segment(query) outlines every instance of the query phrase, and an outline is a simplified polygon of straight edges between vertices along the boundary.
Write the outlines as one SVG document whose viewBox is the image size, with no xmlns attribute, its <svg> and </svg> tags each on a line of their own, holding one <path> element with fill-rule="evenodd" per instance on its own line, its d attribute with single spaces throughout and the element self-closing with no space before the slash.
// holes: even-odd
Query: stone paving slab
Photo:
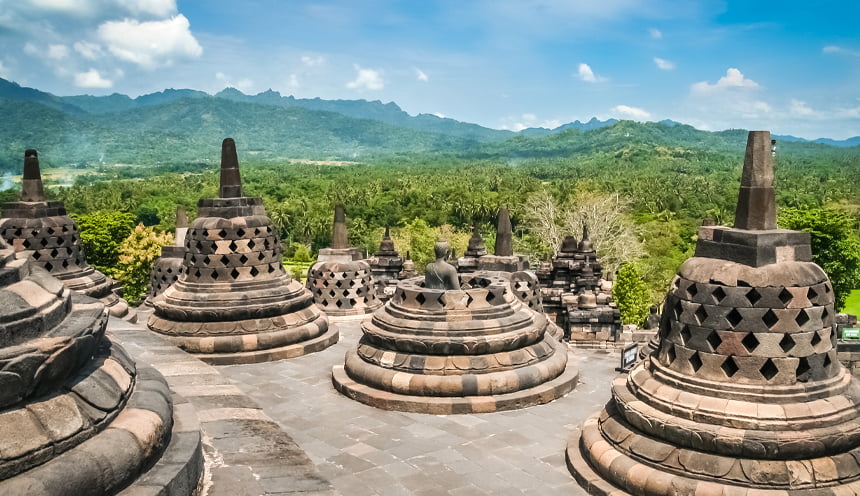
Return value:
<svg viewBox="0 0 860 496">
<path fill-rule="evenodd" d="M 194 408 L 201 425 L 206 472 L 200 496 L 250 496 L 283 494 L 334 495 L 331 485 L 305 453 L 281 427 L 273 421 L 259 405 L 245 394 L 242 389 L 232 384 L 215 368 L 191 356 L 139 325 L 111 318 L 107 329 L 137 361 L 150 364 L 164 376 L 173 392 L 183 396 Z M 290 423 L 284 417 L 281 422 Z"/>
<path fill-rule="evenodd" d="M 332 323 L 339 327 L 341 338 L 338 344 L 315 354 L 277 362 L 219 367 L 218 371 L 262 406 L 264 413 L 276 421 L 314 463 L 321 476 L 331 481 L 337 493 L 345 495 L 484 495 L 556 494 L 585 495 L 565 467 L 564 452 L 569 437 L 577 431 L 584 419 L 600 409 L 609 398 L 611 380 L 616 376 L 617 354 L 599 350 L 571 350 L 569 357 L 580 368 L 580 382 L 572 393 L 548 404 L 505 412 L 440 416 L 380 410 L 349 399 L 336 391 L 331 383 L 331 367 L 343 364 L 346 350 L 356 343 L 361 334 L 359 321 Z"/>
</svg>

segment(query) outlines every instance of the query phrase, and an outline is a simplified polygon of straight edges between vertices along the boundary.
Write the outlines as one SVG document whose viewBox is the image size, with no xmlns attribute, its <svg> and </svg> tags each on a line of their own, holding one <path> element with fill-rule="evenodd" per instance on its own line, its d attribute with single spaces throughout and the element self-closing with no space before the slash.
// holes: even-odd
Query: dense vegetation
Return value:
<svg viewBox="0 0 860 496">
<path fill-rule="evenodd" d="M 217 98 L 185 90 L 160 93 L 132 100 L 127 97 L 57 97 L 16 87 L 27 98 L 14 100 L 0 96 L 0 137 L 0 174 L 19 174 L 24 148 L 38 147 L 47 184 L 67 184 L 48 191 L 66 204 L 96 240 L 106 236 L 103 225 L 120 225 L 124 234 L 89 250 L 90 260 L 114 273 L 142 273 L 140 267 L 119 268 L 120 246 L 137 221 L 155 230 L 138 232 L 127 250 L 149 250 L 153 235 L 173 230 L 176 205 L 183 205 L 193 219 L 198 198 L 216 196 L 220 139 L 231 135 L 238 143 L 245 193 L 264 197 L 269 215 L 280 230 L 289 254 L 303 263 L 329 241 L 333 204 L 346 204 L 352 243 L 371 253 L 377 248 L 383 227 L 390 226 L 399 251 L 409 251 L 420 269 L 430 258 L 436 236 L 448 237 L 457 254 L 462 254 L 472 226 L 477 226 L 491 248 L 497 208 L 507 206 L 512 214 L 517 252 L 528 254 L 536 265 L 557 251 L 560 235 L 579 234 L 587 226 L 610 274 L 629 261 L 647 285 L 651 302 L 659 302 L 677 266 L 692 253 L 697 227 L 706 216 L 719 224 L 732 224 L 746 137 L 746 131 L 706 132 L 675 123 L 593 122 L 553 132 L 534 131 L 513 136 L 449 120 L 434 121 L 428 117 L 402 126 L 390 123 L 405 119 L 401 110 L 376 102 L 298 101 L 272 94 L 246 98 L 232 93 Z M 825 233 L 812 239 L 824 266 L 844 248 L 857 244 L 857 199 L 860 192 L 860 147 L 836 147 L 807 142 L 779 141 L 776 160 L 777 192 L 785 226 Z M 843 263 L 836 272 L 840 292 L 858 285 L 858 267 Z M 0 192 L 0 200 L 12 200 L 15 191 Z M 363 111 L 378 119 L 357 119 Z"/>
</svg>

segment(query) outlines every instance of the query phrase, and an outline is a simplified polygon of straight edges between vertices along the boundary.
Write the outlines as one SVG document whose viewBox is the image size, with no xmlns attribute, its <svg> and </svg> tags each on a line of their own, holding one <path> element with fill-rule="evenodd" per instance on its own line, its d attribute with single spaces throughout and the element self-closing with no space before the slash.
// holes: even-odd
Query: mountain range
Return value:
<svg viewBox="0 0 860 496">
<path fill-rule="evenodd" d="M 428 114 L 410 115 L 392 101 L 299 99 L 270 90 L 250 96 L 230 87 L 213 95 L 190 89 L 170 89 L 133 98 L 117 93 L 105 96 L 58 96 L 0 78 L 0 138 L 0 170 L 18 170 L 24 148 L 39 148 L 44 161 L 55 165 L 208 163 L 218 157 L 212 151 L 224 136 L 233 136 L 248 155 L 265 161 L 295 158 L 324 159 L 352 159 L 406 153 L 436 153 L 480 157 L 521 157 L 587 153 L 635 144 L 668 146 L 684 142 L 685 146 L 737 149 L 734 132 L 710 133 L 668 120 L 657 123 L 635 123 L 613 119 L 570 122 L 553 129 L 531 128 L 515 133 Z M 844 140 L 819 139 L 811 143 L 843 147 L 860 146 L 860 136 Z M 775 136 L 781 141 L 806 144 L 807 140 L 792 136 Z"/>
</svg>

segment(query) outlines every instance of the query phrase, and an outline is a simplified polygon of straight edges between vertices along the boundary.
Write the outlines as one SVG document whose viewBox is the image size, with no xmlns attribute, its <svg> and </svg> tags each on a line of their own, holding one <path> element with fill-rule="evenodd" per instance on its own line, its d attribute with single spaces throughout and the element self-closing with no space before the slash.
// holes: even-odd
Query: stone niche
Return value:
<svg viewBox="0 0 860 496">
<path fill-rule="evenodd" d="M 549 402 L 566 394 L 574 388 L 578 378 L 577 368 L 568 362 L 567 348 L 552 335 L 553 327 L 544 314 L 532 310 L 513 293 L 511 279 L 494 273 L 478 273 L 459 275 L 463 289 L 447 290 L 425 288 L 423 276 L 401 281 L 392 299 L 362 325 L 363 336 L 356 347 L 347 352 L 344 365 L 333 368 L 333 383 L 340 392 L 351 398 L 382 409 L 439 414 L 475 413 L 514 409 Z"/>
<path fill-rule="evenodd" d="M 749 211 L 751 205 L 773 202 L 770 137 L 768 132 L 750 132 L 745 163 L 738 212 L 737 228 L 702 226 L 695 256 L 681 266 L 665 301 L 656 349 L 627 375 L 618 377 L 612 384 L 612 398 L 601 412 L 585 421 L 580 434 L 574 436 L 566 450 L 568 466 L 579 483 L 592 494 L 601 495 L 810 495 L 860 494 L 860 386 L 837 360 L 833 288 L 824 271 L 811 261 L 808 234 L 775 229 L 775 208 Z"/>
<path fill-rule="evenodd" d="M 113 292 L 117 286 L 114 281 L 92 267 L 87 262 L 81 242 L 78 226 L 67 214 L 63 202 L 45 200 L 37 152 L 33 150 L 26 150 L 21 201 L 4 203 L 0 220 L 0 235 L 14 250 L 28 252 L 35 263 L 49 272 L 70 289 L 100 300 L 107 306 L 111 315 L 117 317 L 126 317 L 130 315 L 128 303 Z"/>
<path fill-rule="evenodd" d="M 214 364 L 252 363 L 294 357 L 321 350 L 337 342 L 337 329 L 329 329 L 328 319 L 314 303 L 312 295 L 283 269 L 281 243 L 265 211 L 261 198 L 243 196 L 234 142 L 228 138 L 222 146 L 221 197 L 198 201 L 198 216 L 189 226 L 184 242 L 185 253 L 181 273 L 177 281 L 152 300 L 154 311 L 147 322 L 150 329 L 165 336 L 169 341 L 202 360 Z"/>
<path fill-rule="evenodd" d="M 194 494 L 204 471 L 199 424 L 192 410 L 174 410 L 171 393 L 162 376 L 150 367 L 137 365 L 118 344 L 105 335 L 108 314 L 100 301 L 72 291 L 21 253 L 16 256 L 0 239 L 0 349 L 0 495 L 26 495 L 115 494 L 129 487 L 132 494 Z"/>
</svg>

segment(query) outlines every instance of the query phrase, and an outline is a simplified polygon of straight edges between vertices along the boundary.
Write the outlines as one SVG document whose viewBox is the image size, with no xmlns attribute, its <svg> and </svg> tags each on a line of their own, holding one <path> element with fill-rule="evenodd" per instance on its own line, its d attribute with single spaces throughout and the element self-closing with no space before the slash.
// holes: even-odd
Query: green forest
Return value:
<svg viewBox="0 0 860 496">
<path fill-rule="evenodd" d="M 377 248 L 384 228 L 389 225 L 398 251 L 410 254 L 420 271 L 431 258 L 433 241 L 447 237 L 458 255 L 463 254 L 472 228 L 479 229 L 491 249 L 497 210 L 504 205 L 512 214 L 516 252 L 527 255 L 535 268 L 553 256 L 565 235 L 579 236 L 586 225 L 610 278 L 624 266 L 627 280 L 635 273 L 646 285 L 648 302 L 659 303 L 679 264 L 693 253 L 698 225 L 705 219 L 724 225 L 732 224 L 747 134 L 744 130 L 709 132 L 672 122 L 593 121 L 515 134 L 430 116 L 410 116 L 393 104 L 359 101 L 298 100 L 271 92 L 249 96 L 233 91 L 212 96 L 188 90 L 171 90 L 132 99 L 120 94 L 106 97 L 58 97 L 0 80 L 0 107 L 7 118 L 0 122 L 0 201 L 17 200 L 24 149 L 38 148 L 48 195 L 63 202 L 81 226 L 90 262 L 125 282 L 133 300 L 144 290 L 148 265 L 175 227 L 176 206 L 183 206 L 193 220 L 198 199 L 216 196 L 221 139 L 231 136 L 236 140 L 246 196 L 262 196 L 271 219 L 279 230 L 292 264 L 307 265 L 330 240 L 334 204 L 345 204 L 351 243 L 371 255 Z M 810 231 L 816 256 L 834 280 L 840 307 L 852 289 L 860 287 L 860 195 L 860 146 L 834 146 L 777 136 L 775 167 L 780 226 Z"/>
<path fill-rule="evenodd" d="M 683 128 L 620 122 L 606 128 L 589 132 L 568 131 L 546 138 L 520 138 L 484 146 L 473 155 L 432 153 L 397 154 L 365 161 L 247 160 L 241 165 L 245 195 L 263 197 L 269 215 L 282 234 L 288 256 L 305 261 L 330 242 L 333 205 L 340 202 L 346 206 L 351 243 L 372 255 L 386 226 L 390 226 L 398 249 L 411 255 L 420 268 L 430 259 L 433 241 L 439 236 L 450 238 L 457 254 L 463 253 L 472 225 L 480 229 L 491 248 L 497 208 L 507 206 L 512 214 L 517 252 L 527 254 L 535 266 L 551 257 L 564 234 L 579 235 L 586 224 L 610 274 L 626 263 L 635 264 L 644 278 L 652 302 L 659 302 L 679 263 L 692 254 L 698 225 L 707 217 L 719 224 L 732 224 L 746 135 L 742 130 L 713 138 L 713 142 L 695 143 L 681 135 L 658 137 Z M 198 199 L 217 195 L 217 141 L 211 145 L 211 163 L 132 168 L 98 167 L 78 175 L 71 186 L 47 188 L 50 195 L 65 202 L 68 211 L 96 226 L 105 222 L 89 218 L 124 212 L 126 237 L 137 222 L 152 227 L 155 232 L 172 232 L 177 205 L 184 206 L 193 219 Z M 831 219 L 848 239 L 834 258 L 847 264 L 857 246 L 858 149 L 780 142 L 775 160 L 778 198 L 786 227 L 812 229 L 820 219 Z M 632 143 L 610 142 L 613 136 L 658 134 Z M 856 267 L 848 270 L 848 290 L 856 286 Z M 18 193 L 13 188 L 3 193 L 8 202 Z M 117 268 L 102 265 L 109 273 Z"/>
</svg>

